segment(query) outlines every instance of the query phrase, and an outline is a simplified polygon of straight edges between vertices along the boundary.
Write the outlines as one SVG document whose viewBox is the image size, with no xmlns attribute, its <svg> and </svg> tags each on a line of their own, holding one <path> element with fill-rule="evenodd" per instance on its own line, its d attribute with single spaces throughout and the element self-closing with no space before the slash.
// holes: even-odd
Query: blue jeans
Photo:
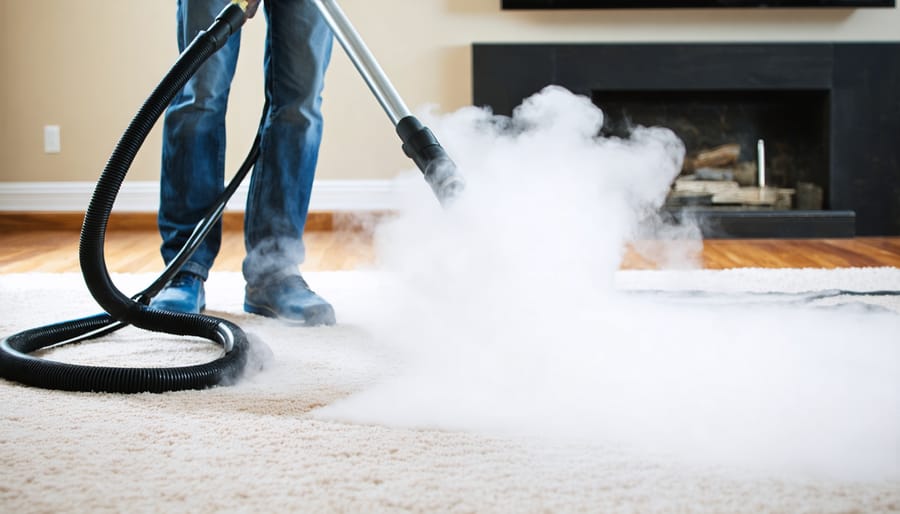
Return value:
<svg viewBox="0 0 900 514">
<path fill-rule="evenodd" d="M 250 284 L 273 274 L 296 274 L 304 258 L 303 234 L 322 134 L 321 93 L 332 47 L 332 33 L 313 4 L 305 0 L 265 0 L 265 15 L 268 24 L 264 59 L 265 93 L 270 105 L 263 121 L 260 154 L 252 173 L 244 221 L 246 256 L 243 265 L 244 276 Z M 234 36 L 198 70 L 168 108 L 164 119 L 160 203 L 158 223 L 162 240 L 161 253 L 166 263 L 170 262 L 190 235 L 194 227 L 224 189 L 225 143 L 225 117 L 229 93 L 238 57 L 240 34 Z M 206 29 L 228 2 L 224 0 L 177 0 L 178 48 L 183 51 L 200 30 Z M 221 227 L 219 223 L 182 269 L 207 278 L 221 244 Z"/>
</svg>

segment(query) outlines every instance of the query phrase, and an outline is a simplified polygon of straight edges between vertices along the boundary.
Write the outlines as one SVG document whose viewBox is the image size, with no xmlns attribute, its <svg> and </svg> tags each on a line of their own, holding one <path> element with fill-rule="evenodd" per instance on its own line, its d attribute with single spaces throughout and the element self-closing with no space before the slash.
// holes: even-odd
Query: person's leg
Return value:
<svg viewBox="0 0 900 514">
<path fill-rule="evenodd" d="M 242 267 L 249 288 L 244 308 L 251 312 L 312 324 L 333 323 L 334 315 L 330 305 L 309 290 L 299 276 L 299 266 L 304 258 L 303 235 L 322 134 L 321 94 L 332 47 L 332 33 L 311 1 L 281 0 L 264 3 L 268 27 L 265 49 L 265 77 L 269 111 L 263 127 L 260 157 L 253 171 L 245 217 L 245 241 L 247 254 Z"/>
<path fill-rule="evenodd" d="M 225 117 L 227 101 L 239 51 L 239 36 L 234 36 L 220 50 L 208 59 L 175 98 L 167 110 L 164 118 L 160 203 L 158 226 L 162 238 L 161 253 L 166 264 L 172 260 L 189 237 L 197 223 L 211 206 L 224 187 L 225 135 Z M 173 281 L 172 286 L 158 295 L 152 306 L 159 308 L 194 311 L 203 307 L 202 280 L 206 279 L 221 244 L 221 225 L 217 225 L 181 270 L 194 275 L 193 281 Z M 209 27 L 223 6 L 222 0 L 179 0 L 177 10 L 177 36 L 179 49 L 183 51 L 199 32 Z"/>
</svg>

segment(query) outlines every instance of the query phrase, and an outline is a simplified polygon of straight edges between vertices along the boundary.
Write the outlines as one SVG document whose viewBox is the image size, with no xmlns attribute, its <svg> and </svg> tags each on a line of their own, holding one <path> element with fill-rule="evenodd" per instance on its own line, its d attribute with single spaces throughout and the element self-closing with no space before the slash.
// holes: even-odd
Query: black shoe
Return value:
<svg viewBox="0 0 900 514">
<path fill-rule="evenodd" d="M 246 312 L 279 319 L 308 326 L 325 325 L 334 325 L 336 321 L 333 307 L 324 299 L 311 290 L 303 278 L 299 274 L 269 278 L 258 284 L 247 284 L 245 297 L 244 308 Z"/>
<path fill-rule="evenodd" d="M 149 306 L 154 309 L 187 313 L 200 313 L 205 307 L 205 300 L 204 281 L 200 276 L 189 272 L 180 272 L 153 298 Z"/>
</svg>

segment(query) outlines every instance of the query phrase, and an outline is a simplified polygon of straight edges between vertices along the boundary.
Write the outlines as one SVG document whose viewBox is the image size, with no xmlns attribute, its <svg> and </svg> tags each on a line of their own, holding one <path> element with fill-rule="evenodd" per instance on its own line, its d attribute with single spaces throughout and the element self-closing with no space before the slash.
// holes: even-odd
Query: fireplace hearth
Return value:
<svg viewBox="0 0 900 514">
<path fill-rule="evenodd" d="M 473 98 L 475 105 L 490 106 L 497 114 L 509 114 L 523 99 L 553 83 L 591 98 L 606 114 L 603 134 L 623 136 L 634 125 L 667 126 L 686 143 L 688 161 L 666 206 L 671 216 L 699 218 L 705 237 L 851 237 L 855 235 L 900 235 L 900 98 L 896 93 L 900 84 L 900 43 L 655 44 L 474 44 L 473 49 Z M 739 186 L 731 195 L 694 195 L 705 186 L 717 191 Z M 704 162 L 696 158 L 713 152 L 732 159 Z M 759 189 L 759 172 L 763 172 L 766 189 Z"/>
</svg>

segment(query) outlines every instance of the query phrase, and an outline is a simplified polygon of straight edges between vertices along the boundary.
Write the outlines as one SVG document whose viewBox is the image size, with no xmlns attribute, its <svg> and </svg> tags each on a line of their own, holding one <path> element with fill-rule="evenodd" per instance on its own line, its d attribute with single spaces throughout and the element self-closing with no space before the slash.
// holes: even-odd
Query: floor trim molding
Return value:
<svg viewBox="0 0 900 514">
<path fill-rule="evenodd" d="M 84 212 L 34 211 L 23 212 L 7 211 L 0 211 L 0 231 L 5 233 L 47 231 L 80 232 L 84 219 Z M 305 231 L 310 232 L 332 231 L 353 232 L 371 232 L 375 222 L 394 215 L 394 211 L 368 210 L 366 211 L 310 211 L 305 222 Z M 112 212 L 107 223 L 107 231 L 157 231 L 157 215 L 153 212 Z M 243 211 L 228 211 L 223 213 L 221 221 L 225 232 L 243 230 Z"/>
<path fill-rule="evenodd" d="M 81 212 L 86 209 L 94 190 L 95 182 L 0 182 L 0 211 L 13 212 Z M 318 180 L 314 183 L 310 211 L 342 212 L 347 211 L 388 211 L 394 209 L 393 190 L 393 180 Z M 154 212 L 158 211 L 159 183 L 155 181 L 126 181 L 122 185 L 114 207 L 114 212 Z M 227 207 L 228 211 L 243 212 L 250 183 L 245 181 L 232 198 Z"/>
</svg>

